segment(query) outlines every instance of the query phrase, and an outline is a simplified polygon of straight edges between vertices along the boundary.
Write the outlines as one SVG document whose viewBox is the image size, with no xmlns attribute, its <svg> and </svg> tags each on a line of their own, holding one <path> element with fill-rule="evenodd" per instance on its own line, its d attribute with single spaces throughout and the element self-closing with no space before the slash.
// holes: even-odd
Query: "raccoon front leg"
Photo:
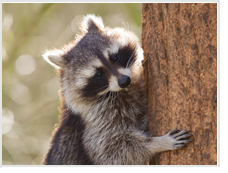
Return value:
<svg viewBox="0 0 228 173">
<path fill-rule="evenodd" d="M 150 138 L 150 142 L 146 145 L 148 145 L 148 148 L 152 154 L 156 153 L 170 150 L 174 150 L 182 148 L 188 146 L 186 145 L 192 141 L 192 139 L 189 139 L 192 135 L 188 133 L 190 131 L 185 130 L 181 131 L 177 130 L 171 130 L 170 132 L 163 136 L 158 137 L 154 137 Z"/>
</svg>

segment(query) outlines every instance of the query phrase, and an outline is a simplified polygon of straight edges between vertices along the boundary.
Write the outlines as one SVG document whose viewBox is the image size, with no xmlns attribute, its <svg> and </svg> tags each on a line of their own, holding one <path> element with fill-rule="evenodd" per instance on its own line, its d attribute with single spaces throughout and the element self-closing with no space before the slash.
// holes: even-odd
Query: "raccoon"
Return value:
<svg viewBox="0 0 228 173">
<path fill-rule="evenodd" d="M 88 15 L 83 18 L 81 25 L 81 35 L 77 36 L 75 40 L 60 49 L 46 51 L 43 56 L 46 61 L 57 68 L 60 78 L 60 93 L 62 104 L 59 126 L 54 130 L 51 141 L 51 145 L 47 153 L 44 157 L 42 164 L 50 165 L 134 165 L 147 164 L 151 156 L 159 152 L 170 150 L 174 150 L 185 147 L 192 140 L 188 130 L 172 130 L 164 136 L 156 137 L 152 137 L 148 132 L 147 99 L 145 81 L 143 74 L 142 59 L 143 61 L 143 51 L 140 45 L 138 37 L 134 33 L 122 28 L 113 28 L 105 27 L 100 17 L 93 15 Z"/>
</svg>

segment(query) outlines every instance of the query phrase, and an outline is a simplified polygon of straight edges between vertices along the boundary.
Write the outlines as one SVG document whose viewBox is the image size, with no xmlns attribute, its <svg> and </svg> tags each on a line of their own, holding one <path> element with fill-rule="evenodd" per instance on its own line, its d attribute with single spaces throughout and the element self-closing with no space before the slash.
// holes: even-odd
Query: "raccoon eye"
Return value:
<svg viewBox="0 0 228 173">
<path fill-rule="evenodd" d="M 113 56 L 109 59 L 112 61 L 118 61 L 119 60 L 119 56 L 117 55 Z"/>
<path fill-rule="evenodd" d="M 98 71 L 95 73 L 95 77 L 98 79 L 100 79 L 102 76 L 102 72 Z"/>
</svg>

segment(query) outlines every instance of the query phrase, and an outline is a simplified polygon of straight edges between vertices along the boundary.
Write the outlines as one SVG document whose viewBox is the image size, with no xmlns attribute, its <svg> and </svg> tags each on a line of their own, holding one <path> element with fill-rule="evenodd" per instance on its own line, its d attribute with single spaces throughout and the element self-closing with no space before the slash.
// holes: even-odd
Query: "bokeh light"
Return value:
<svg viewBox="0 0 228 173">
<path fill-rule="evenodd" d="M 14 115 L 12 111 L 6 108 L 7 109 L 3 109 L 2 112 L 2 134 L 6 134 L 11 131 L 12 127 L 14 123 Z"/>
<path fill-rule="evenodd" d="M 30 74 L 34 71 L 36 67 L 36 63 L 34 59 L 31 55 L 21 55 L 16 61 L 16 68 L 17 72 L 21 75 L 26 75 Z"/>
<path fill-rule="evenodd" d="M 119 3 L 100 3 L 96 4 L 86 3 L 13 3 L 3 3 L 2 6 L 2 108 L 2 165 L 40 165 L 43 156 L 48 150 L 52 132 L 58 121 L 60 101 L 58 92 L 59 88 L 59 79 L 54 68 L 47 64 L 42 57 L 42 53 L 47 49 L 60 48 L 75 38 L 75 34 L 80 34 L 79 23 L 83 16 L 89 14 L 93 14 L 101 16 L 105 25 L 111 27 L 123 27 L 134 32 L 141 38 L 141 4 Z"/>
</svg>

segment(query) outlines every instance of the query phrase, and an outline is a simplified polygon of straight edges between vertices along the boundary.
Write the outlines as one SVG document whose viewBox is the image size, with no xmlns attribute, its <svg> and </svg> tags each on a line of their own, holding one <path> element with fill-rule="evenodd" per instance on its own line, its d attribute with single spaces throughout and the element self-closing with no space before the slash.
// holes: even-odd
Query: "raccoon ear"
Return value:
<svg viewBox="0 0 228 173">
<path fill-rule="evenodd" d="M 85 16 L 83 20 L 81 25 L 81 29 L 84 33 L 92 31 L 95 31 L 104 30 L 104 25 L 101 17 L 93 15 L 94 14 L 87 14 L 89 15 Z"/>
<path fill-rule="evenodd" d="M 50 64 L 55 67 L 60 69 L 64 67 L 66 65 L 66 61 L 64 57 L 62 57 L 62 56 L 59 52 L 53 51 L 48 51 L 43 54 L 43 58 Z"/>
</svg>

